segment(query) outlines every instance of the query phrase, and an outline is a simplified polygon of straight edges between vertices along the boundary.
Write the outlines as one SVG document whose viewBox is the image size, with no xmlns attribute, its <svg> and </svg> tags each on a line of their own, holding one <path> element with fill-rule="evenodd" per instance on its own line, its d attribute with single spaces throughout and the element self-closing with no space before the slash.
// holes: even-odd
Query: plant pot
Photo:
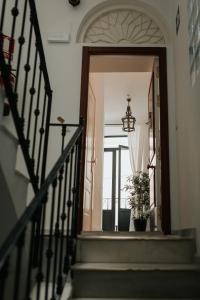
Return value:
<svg viewBox="0 0 200 300">
<path fill-rule="evenodd" d="M 146 231 L 147 220 L 142 218 L 140 219 L 134 219 L 134 223 L 135 231 Z"/>
</svg>

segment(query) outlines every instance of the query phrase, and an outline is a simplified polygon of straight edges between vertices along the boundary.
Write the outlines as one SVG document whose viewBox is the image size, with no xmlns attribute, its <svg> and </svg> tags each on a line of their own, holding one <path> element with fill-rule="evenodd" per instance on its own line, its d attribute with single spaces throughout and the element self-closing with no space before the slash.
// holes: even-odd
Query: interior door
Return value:
<svg viewBox="0 0 200 300">
<path fill-rule="evenodd" d="M 127 192 L 123 189 L 127 181 L 127 177 L 131 175 L 131 169 L 129 157 L 128 147 L 124 146 L 120 146 L 117 148 L 108 148 L 104 149 L 104 165 L 103 204 L 103 227 L 102 225 L 103 231 L 116 231 L 114 230 L 123 231 L 129 231 L 130 219 L 130 209 L 128 203 L 127 196 Z"/>
<path fill-rule="evenodd" d="M 95 132 L 95 109 L 96 105 L 95 98 L 89 86 L 88 99 L 88 108 L 87 123 L 86 144 L 85 166 L 85 170 L 84 191 L 83 212 L 83 231 L 89 231 L 91 230 L 92 222 L 92 209 L 93 189 L 93 183 L 94 169 L 93 169 L 95 161 L 95 151 L 94 147 L 95 143 L 94 144 Z"/>
<path fill-rule="evenodd" d="M 154 60 L 154 73 L 153 71 L 154 79 L 154 101 L 155 129 L 155 157 L 152 165 L 155 166 L 155 196 L 156 208 L 155 212 L 156 226 L 158 231 L 162 231 L 162 217 L 161 213 L 162 209 L 162 201 L 161 192 L 162 188 L 161 183 L 161 153 L 160 132 L 160 93 L 159 70 L 160 66 L 159 65 L 159 60 L 157 56 Z"/>
<path fill-rule="evenodd" d="M 156 145 L 155 126 L 155 91 L 154 93 L 155 88 L 154 83 L 155 79 L 154 76 L 155 76 L 153 71 L 149 90 L 148 100 L 148 104 L 149 124 L 149 164 L 148 164 L 150 183 L 150 203 L 151 207 L 150 218 L 150 230 L 154 231 L 157 226 L 156 217 L 156 212 L 157 206 L 155 196 L 156 198 L 155 189 L 155 181 L 156 161 L 156 148 L 155 150 Z"/>
<path fill-rule="evenodd" d="M 160 158 L 160 107 L 159 100 L 160 102 L 159 89 L 159 63 L 156 58 L 154 62 L 154 67 L 149 91 L 149 95 L 148 99 L 149 107 L 149 162 L 148 169 L 149 167 L 150 189 L 150 202 L 151 206 L 150 221 L 150 230 L 152 231 L 161 229 L 160 208 L 161 201 L 160 182 L 161 173 Z"/>
<path fill-rule="evenodd" d="M 129 231 L 130 223 L 130 213 L 131 211 L 128 202 L 127 197 L 128 197 L 127 193 L 124 189 L 124 187 L 127 182 L 127 177 L 131 175 L 132 173 L 130 162 L 129 153 L 128 147 L 119 145 L 119 153 L 118 174 L 118 231 Z"/>
<path fill-rule="evenodd" d="M 104 149 L 104 173 L 103 194 L 103 206 L 102 223 L 102 227 L 103 231 L 114 231 L 115 229 L 115 210 L 116 202 L 115 204 L 116 198 L 116 150 L 114 149 Z"/>
</svg>

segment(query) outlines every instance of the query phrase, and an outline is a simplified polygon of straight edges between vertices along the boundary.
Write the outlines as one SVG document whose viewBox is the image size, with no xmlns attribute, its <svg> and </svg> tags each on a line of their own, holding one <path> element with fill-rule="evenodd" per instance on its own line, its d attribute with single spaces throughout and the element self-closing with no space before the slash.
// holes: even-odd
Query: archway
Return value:
<svg viewBox="0 0 200 300">
<path fill-rule="evenodd" d="M 161 132 L 161 159 L 163 164 L 162 169 L 162 176 L 161 180 L 162 194 L 163 201 L 161 210 L 162 218 L 162 229 L 165 234 L 169 234 L 171 230 L 170 219 L 170 198 L 169 175 L 168 115 L 167 92 L 166 57 L 166 45 L 168 42 L 168 36 L 164 26 L 155 12 L 147 5 L 142 5 L 136 1 L 132 2 L 128 0 L 122 1 L 106 1 L 97 6 L 87 14 L 81 23 L 77 36 L 77 42 L 92 46 L 93 47 L 84 47 L 83 55 L 82 80 L 80 111 L 81 116 L 87 121 L 87 108 L 88 86 L 88 81 L 90 58 L 91 55 L 111 55 L 115 54 L 128 55 L 153 55 L 159 57 L 160 67 L 159 73 L 160 75 L 160 87 L 161 91 L 160 100 Z M 82 209 L 83 203 L 83 199 L 81 199 L 79 221 L 81 231 L 82 225 L 82 217 L 83 213 Z M 83 154 L 82 167 L 82 171 L 81 178 L 84 179 L 84 156 Z M 81 192 L 83 196 L 83 181 L 82 179 Z M 83 142 L 85 147 L 86 131 Z"/>
</svg>

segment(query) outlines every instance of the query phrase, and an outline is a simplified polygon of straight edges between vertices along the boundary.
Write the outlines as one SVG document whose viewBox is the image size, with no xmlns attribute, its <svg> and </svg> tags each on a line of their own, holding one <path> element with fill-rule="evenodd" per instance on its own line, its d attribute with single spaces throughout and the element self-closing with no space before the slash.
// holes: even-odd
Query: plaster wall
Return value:
<svg viewBox="0 0 200 300">
<path fill-rule="evenodd" d="M 200 176 L 200 150 L 199 127 L 200 105 L 200 77 L 199 75 L 194 86 L 192 86 L 190 75 L 189 56 L 188 14 L 187 13 L 187 0 L 177 0 L 172 2 L 172 17 L 175 21 L 175 16 L 178 6 L 180 7 L 180 24 L 178 36 L 174 35 L 174 47 L 175 69 L 176 97 L 176 130 L 177 152 L 178 174 L 178 192 L 179 200 L 180 222 L 180 226 L 182 229 L 187 228 L 196 228 L 197 232 L 197 241 L 198 255 L 200 255 L 200 224 L 199 220 L 200 202 L 199 200 L 200 190 L 199 180 Z"/>
<path fill-rule="evenodd" d="M 200 205 L 198 200 L 200 192 L 200 186 L 198 182 L 200 170 L 200 162 L 199 153 L 200 143 L 198 133 L 198 123 L 200 106 L 198 97 L 200 90 L 200 77 L 192 88 L 189 75 L 189 64 L 188 45 L 186 0 L 171 0 L 167 1 L 159 0 L 123 0 L 139 5 L 144 8 L 146 4 L 163 22 L 168 31 L 167 50 L 168 84 L 169 136 L 170 170 L 171 196 L 171 211 L 172 229 L 192 228 L 193 227 L 197 228 L 198 236 L 198 241 L 200 241 L 200 225 L 198 221 L 198 216 Z M 96 6 L 105 2 L 110 3 L 114 0 L 82 0 L 80 5 L 74 8 L 65 0 L 56 1 L 54 0 L 37 1 L 38 15 L 50 79 L 53 91 L 52 122 L 56 121 L 57 117 L 61 115 L 67 122 L 77 123 L 79 119 L 79 112 L 82 58 L 82 44 L 76 43 L 76 38 L 81 22 L 88 12 Z M 48 33 L 70 33 L 70 40 L 68 44 L 47 43 Z M 180 4 L 181 22 L 178 38 L 175 33 L 175 21 L 178 4 Z M 54 153 L 54 148 L 50 142 L 49 156 L 52 163 L 56 160 Z M 57 137 L 53 134 L 54 142 Z M 198 249 L 200 249 L 200 242 L 198 242 Z M 115 2 L 120 2 L 120 0 L 115 0 Z"/>
<path fill-rule="evenodd" d="M 200 227 L 199 218 L 200 204 L 199 200 L 200 190 L 199 180 L 200 172 L 200 160 L 199 155 L 200 151 L 199 129 L 199 122 L 200 104 L 199 100 L 200 88 L 200 75 L 192 88 L 189 71 L 188 37 L 187 24 L 188 20 L 187 13 L 187 0 L 171 0 L 167 1 L 159 0 L 133 0 L 132 3 L 142 4 L 140 6 L 148 5 L 163 21 L 168 29 L 167 56 L 168 69 L 169 135 L 171 198 L 171 209 L 172 229 L 197 228 L 198 254 L 200 254 Z M 66 0 L 57 1 L 53 0 L 37 1 L 39 21 L 43 39 L 48 69 L 53 90 L 53 102 L 52 121 L 56 121 L 57 117 L 61 115 L 68 122 L 78 122 L 79 116 L 80 89 L 81 83 L 82 47 L 83 45 L 76 43 L 76 38 L 79 27 L 85 15 L 93 8 L 97 5 L 107 1 L 101 0 L 82 0 L 80 5 L 74 9 Z M 49 33 L 70 33 L 70 42 L 67 44 L 50 44 L 47 40 Z M 175 21 L 178 4 L 180 7 L 180 12 L 181 22 L 178 36 L 176 36 L 175 29 Z M 55 161 L 54 148 L 50 147 L 49 155 L 52 162 Z M 107 0 L 108 3 L 113 0 Z"/>
<path fill-rule="evenodd" d="M 73 8 L 69 5 L 64 0 L 58 3 L 52 0 L 45 0 L 38 2 L 38 9 L 40 25 L 42 33 L 48 68 L 51 82 L 54 93 L 54 101 L 52 115 L 52 121 L 55 121 L 58 115 L 62 115 L 67 122 L 77 122 L 79 117 L 80 88 L 81 84 L 82 44 L 76 43 L 76 37 L 81 21 L 90 9 L 103 2 L 102 0 L 88 0 L 82 1 L 80 6 Z M 168 68 L 169 112 L 169 131 L 170 153 L 171 196 L 172 224 L 173 229 L 179 229 L 179 212 L 176 185 L 176 164 L 173 163 L 176 161 L 175 125 L 175 109 L 174 104 L 175 100 L 174 83 L 174 71 L 173 50 L 172 43 L 169 43 L 167 52 Z M 169 28 L 169 34 L 171 27 L 171 14 L 170 6 L 165 1 L 157 0 L 152 0 L 144 1 L 140 0 L 139 2 L 143 6 L 148 3 L 161 17 Z M 47 40 L 49 34 L 48 33 L 69 32 L 71 39 L 69 44 L 50 44 Z M 53 149 L 51 149 L 49 155 L 51 158 L 53 155 Z"/>
<path fill-rule="evenodd" d="M 78 7 L 74 8 L 63 0 L 58 2 L 53 0 L 44 0 L 37 3 L 38 9 L 38 15 L 41 29 L 48 68 L 53 91 L 53 102 L 52 121 L 56 121 L 57 116 L 60 115 L 68 122 L 77 122 L 79 117 L 80 90 L 81 84 L 82 50 L 82 44 L 76 43 L 76 36 L 81 22 L 87 13 L 97 5 L 107 1 L 99 0 L 83 0 Z M 169 30 L 168 35 L 169 40 L 167 46 L 168 76 L 169 119 L 170 165 L 171 201 L 172 229 L 179 229 L 179 206 L 177 198 L 177 180 L 176 173 L 177 173 L 175 161 L 176 161 L 175 122 L 175 94 L 173 48 L 170 38 L 172 22 L 171 13 L 171 9 L 168 1 L 156 0 L 136 0 L 130 2 L 140 4 L 142 8 L 147 4 L 155 14 L 160 16 L 160 18 Z M 49 33 L 70 33 L 70 42 L 67 44 L 52 44 L 47 41 Z M 53 158 L 53 147 L 49 152 L 49 156 Z M 111 0 L 106 2 L 109 4 Z"/>
</svg>

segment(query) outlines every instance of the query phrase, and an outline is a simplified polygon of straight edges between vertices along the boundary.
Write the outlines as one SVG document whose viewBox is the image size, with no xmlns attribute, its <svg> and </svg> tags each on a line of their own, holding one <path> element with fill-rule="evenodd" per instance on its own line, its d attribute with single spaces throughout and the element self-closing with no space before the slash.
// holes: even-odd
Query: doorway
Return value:
<svg viewBox="0 0 200 300">
<path fill-rule="evenodd" d="M 160 103 L 159 118 L 160 142 L 159 154 L 162 167 L 160 170 L 160 181 L 162 202 L 160 206 L 161 223 L 162 231 L 166 234 L 170 234 L 170 214 L 169 169 L 168 137 L 168 124 L 167 101 L 166 51 L 166 48 L 115 48 L 83 47 L 83 54 L 82 83 L 81 93 L 80 114 L 84 119 L 87 125 L 88 118 L 94 117 L 88 109 L 88 96 L 89 74 L 90 61 L 92 56 L 108 55 L 112 55 L 134 56 L 139 55 L 144 57 L 151 56 L 157 57 L 159 64 L 159 69 L 155 70 L 155 76 L 159 76 L 159 86 L 160 94 L 156 101 Z M 81 176 L 81 192 L 82 198 L 80 202 L 79 221 L 79 231 L 82 231 L 83 221 L 83 203 L 84 195 L 84 180 L 85 172 L 87 169 L 85 155 L 87 155 L 86 151 L 88 143 L 87 135 L 88 129 L 86 125 L 83 140 L 83 150 Z M 113 216 L 108 218 L 110 222 L 109 226 L 116 226 L 116 219 L 119 218 L 119 212 L 123 213 L 123 209 L 120 211 L 120 201 L 118 201 L 119 209 L 116 215 L 116 203 L 114 206 L 114 195 L 119 200 L 121 195 L 116 193 L 116 186 L 114 191 L 114 185 L 112 182 L 112 188 L 111 207 L 113 208 L 104 213 L 110 214 Z M 153 155 L 148 167 L 149 167 L 152 180 L 151 184 L 155 183 L 155 174 L 154 170 L 155 166 L 155 155 Z M 112 155 L 112 161 L 118 157 L 120 150 L 114 150 L 110 151 L 110 155 Z M 87 200 L 84 206 L 89 208 L 92 212 L 92 204 L 88 205 L 90 200 Z M 151 113 L 150 120 L 153 124 L 154 120 L 153 115 L 153 111 L 148 111 Z M 116 167 L 112 168 L 112 172 L 117 174 Z M 155 87 L 152 83 L 152 91 Z M 91 220 L 88 219 L 87 223 L 89 224 Z M 155 135 L 152 140 L 154 144 Z M 91 161 L 96 162 L 90 157 Z M 154 194 L 153 200 L 154 202 L 155 195 Z M 92 132 L 91 128 L 89 132 Z"/>
</svg>

